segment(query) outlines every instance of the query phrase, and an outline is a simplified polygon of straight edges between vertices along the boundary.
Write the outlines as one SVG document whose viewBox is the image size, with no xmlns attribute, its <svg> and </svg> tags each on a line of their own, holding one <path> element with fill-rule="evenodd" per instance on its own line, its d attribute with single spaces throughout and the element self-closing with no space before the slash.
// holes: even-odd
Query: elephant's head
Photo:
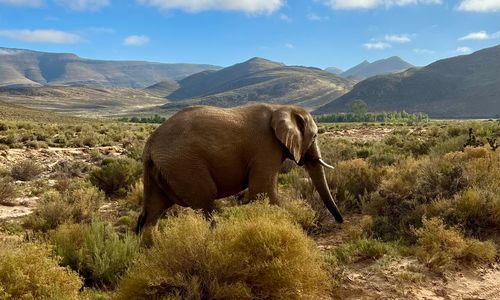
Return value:
<svg viewBox="0 0 500 300">
<path fill-rule="evenodd" d="M 300 165 L 304 165 L 315 187 L 319 193 L 325 205 L 334 217 L 338 223 L 343 223 L 343 218 L 339 210 L 330 193 L 323 167 L 334 168 L 322 161 L 320 150 L 316 140 L 318 129 L 312 116 L 305 110 L 299 107 L 288 106 L 279 108 L 273 112 L 271 124 L 276 136 L 286 149 L 288 158 L 293 160 Z"/>
</svg>

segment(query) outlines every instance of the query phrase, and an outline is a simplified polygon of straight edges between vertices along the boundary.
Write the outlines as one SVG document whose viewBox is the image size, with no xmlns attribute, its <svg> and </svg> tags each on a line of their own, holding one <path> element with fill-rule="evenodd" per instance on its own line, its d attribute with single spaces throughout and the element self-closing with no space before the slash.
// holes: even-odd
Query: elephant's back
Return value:
<svg viewBox="0 0 500 300">
<path fill-rule="evenodd" d="M 219 153 L 222 151 L 227 151 L 246 142 L 249 134 L 252 130 L 247 124 L 246 115 L 237 109 L 225 109 L 213 107 L 201 106 L 186 108 L 174 115 L 155 130 L 148 141 L 148 146 L 151 153 L 156 157 L 161 156 L 159 159 L 187 157 L 191 159 L 206 159 L 206 157 L 196 157 L 201 153 Z"/>
</svg>

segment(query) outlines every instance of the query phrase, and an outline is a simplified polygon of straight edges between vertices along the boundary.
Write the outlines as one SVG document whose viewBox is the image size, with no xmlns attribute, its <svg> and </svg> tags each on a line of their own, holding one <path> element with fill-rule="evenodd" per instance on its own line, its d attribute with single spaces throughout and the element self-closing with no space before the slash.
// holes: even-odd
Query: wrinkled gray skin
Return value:
<svg viewBox="0 0 500 300">
<path fill-rule="evenodd" d="M 344 221 L 330 193 L 326 180 L 320 150 L 316 141 L 317 127 L 311 115 L 301 107 L 280 105 L 257 104 L 235 108 L 220 108 L 200 106 L 192 107 L 182 110 L 169 119 L 152 133 L 145 146 L 143 159 L 144 163 L 144 206 L 137 225 L 137 232 L 154 227 L 162 214 L 174 204 L 201 209 L 207 214 L 212 212 L 214 200 L 236 194 L 247 188 L 250 199 L 254 199 L 260 194 L 266 194 L 272 204 L 277 204 L 277 180 L 282 162 L 288 158 L 305 167 L 314 185 L 326 206 L 340 224 Z"/>
</svg>

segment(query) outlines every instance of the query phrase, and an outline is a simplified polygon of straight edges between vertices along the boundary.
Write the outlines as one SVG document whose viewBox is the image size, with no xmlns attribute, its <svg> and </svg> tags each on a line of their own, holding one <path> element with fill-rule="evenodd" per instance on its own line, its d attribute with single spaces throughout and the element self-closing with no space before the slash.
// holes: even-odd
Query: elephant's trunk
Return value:
<svg viewBox="0 0 500 300">
<path fill-rule="evenodd" d="M 317 162 L 309 162 L 304 165 L 310 176 L 312 181 L 320 196 L 325 205 L 330 212 L 338 223 L 343 223 L 343 218 L 331 194 L 326 180 L 325 173 L 323 167 Z"/>
<path fill-rule="evenodd" d="M 334 217 L 338 223 L 343 223 L 343 218 L 330 192 L 327 182 L 324 169 L 323 164 L 331 168 L 334 168 L 327 164 L 322 161 L 320 151 L 318 146 L 315 141 L 311 146 L 306 154 L 307 158 L 305 161 L 305 167 L 312 181 L 322 200 L 327 208 Z"/>
</svg>

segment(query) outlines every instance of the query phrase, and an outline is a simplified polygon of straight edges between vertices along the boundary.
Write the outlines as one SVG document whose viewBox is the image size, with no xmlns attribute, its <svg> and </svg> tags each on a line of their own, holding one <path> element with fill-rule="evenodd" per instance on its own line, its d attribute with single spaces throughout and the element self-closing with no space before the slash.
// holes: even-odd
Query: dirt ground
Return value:
<svg viewBox="0 0 500 300">
<path fill-rule="evenodd" d="M 378 141 L 384 139 L 388 135 L 395 129 L 387 127 L 363 127 L 361 128 L 339 129 L 331 130 L 327 131 L 329 132 L 324 133 L 325 135 L 334 138 L 342 138 L 350 140 L 355 142 L 359 142 Z"/>
<path fill-rule="evenodd" d="M 477 267 L 471 266 L 461 269 L 450 271 L 444 274 L 436 274 L 431 272 L 414 258 L 406 257 L 383 257 L 376 261 L 368 260 L 349 265 L 343 272 L 343 280 L 335 293 L 337 299 L 405 299 L 428 300 L 500 300 L 500 256 L 496 262 L 485 266 Z M 345 223 L 341 225 L 335 225 L 333 231 L 315 237 L 316 242 L 321 250 L 326 251 L 335 247 L 347 240 L 350 228 L 358 223 L 362 216 L 358 215 L 345 216 Z"/>
<path fill-rule="evenodd" d="M 60 148 L 36 149 L 12 149 L 0 151 L 0 169 L 11 169 L 15 163 L 28 159 L 37 163 L 43 167 L 44 171 L 39 178 L 46 181 L 49 185 L 53 185 L 56 181 L 49 178 L 55 173 L 54 167 L 59 163 L 66 161 L 68 162 L 79 161 L 90 163 L 94 160 L 96 155 L 115 156 L 119 156 L 123 155 L 125 151 L 122 147 L 112 146 L 108 147 Z M 36 208 L 37 200 L 40 198 L 35 196 L 30 197 L 25 195 L 22 195 L 10 202 L 8 206 L 0 205 L 0 220 L 6 220 L 25 216 L 31 213 Z M 14 183 L 21 188 L 29 183 L 18 181 Z"/>
</svg>

